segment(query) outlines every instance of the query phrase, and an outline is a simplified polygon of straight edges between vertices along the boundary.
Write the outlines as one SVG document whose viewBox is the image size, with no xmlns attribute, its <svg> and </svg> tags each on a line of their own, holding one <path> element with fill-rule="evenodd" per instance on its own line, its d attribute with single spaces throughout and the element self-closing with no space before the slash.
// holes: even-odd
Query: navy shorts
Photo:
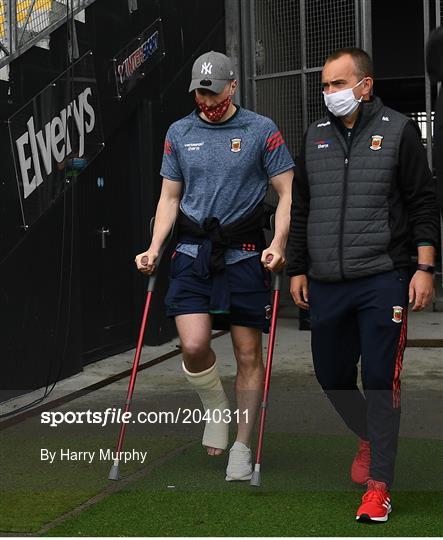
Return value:
<svg viewBox="0 0 443 540">
<path fill-rule="evenodd" d="M 213 314 L 213 329 L 229 330 L 231 325 L 236 325 L 261 329 L 265 333 L 269 332 L 271 312 L 270 283 L 270 272 L 263 267 L 258 255 L 226 266 L 227 276 L 230 289 L 230 297 L 231 305 L 229 314 Z M 211 313 L 209 309 L 212 285 L 212 278 L 202 279 L 192 274 L 192 266 L 195 259 L 185 254 L 178 252 L 174 252 L 171 262 L 169 288 L 165 300 L 167 311 L 167 316 L 172 317 L 185 314 L 204 313 Z"/>
</svg>

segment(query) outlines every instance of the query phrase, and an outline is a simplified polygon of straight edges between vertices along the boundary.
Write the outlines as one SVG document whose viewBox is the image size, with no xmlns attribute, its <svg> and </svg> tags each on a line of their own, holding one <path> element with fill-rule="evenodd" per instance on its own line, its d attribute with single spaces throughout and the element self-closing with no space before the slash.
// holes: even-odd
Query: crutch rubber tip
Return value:
<svg viewBox="0 0 443 540">
<path fill-rule="evenodd" d="M 115 481 L 119 480 L 119 466 L 113 464 L 111 467 L 108 477 L 109 480 L 115 480 Z"/>
<path fill-rule="evenodd" d="M 252 476 L 250 481 L 250 485 L 256 487 L 260 487 L 261 483 L 261 476 L 260 471 L 253 471 Z"/>
</svg>

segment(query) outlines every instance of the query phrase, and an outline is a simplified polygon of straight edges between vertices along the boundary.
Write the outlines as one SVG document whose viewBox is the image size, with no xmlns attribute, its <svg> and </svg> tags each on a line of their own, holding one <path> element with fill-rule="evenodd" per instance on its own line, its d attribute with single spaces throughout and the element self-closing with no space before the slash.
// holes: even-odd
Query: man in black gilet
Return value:
<svg viewBox="0 0 443 540">
<path fill-rule="evenodd" d="M 413 122 L 405 116 L 383 105 L 380 99 L 372 95 L 373 69 L 371 58 L 360 48 L 348 48 L 337 51 L 328 57 L 322 71 L 322 85 L 328 115 L 308 127 L 294 177 L 290 233 L 288 245 L 288 274 L 291 278 L 291 293 L 298 307 L 310 310 L 313 361 L 317 378 L 331 402 L 346 424 L 361 440 L 351 470 L 352 480 L 368 486 L 356 515 L 358 521 L 386 522 L 391 508 L 389 491 L 393 481 L 400 417 L 400 376 L 406 339 L 408 300 L 414 311 L 422 310 L 432 299 L 435 250 L 438 240 L 438 213 L 433 182 L 418 130 Z M 411 241 L 418 254 L 418 263 L 411 280 L 409 274 Z M 357 386 L 357 366 L 361 357 L 362 395 Z"/>
</svg>

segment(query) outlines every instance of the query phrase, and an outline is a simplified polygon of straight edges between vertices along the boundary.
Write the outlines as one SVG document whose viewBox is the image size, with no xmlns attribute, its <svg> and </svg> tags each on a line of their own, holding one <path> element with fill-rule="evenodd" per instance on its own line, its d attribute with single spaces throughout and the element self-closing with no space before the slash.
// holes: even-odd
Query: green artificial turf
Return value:
<svg viewBox="0 0 443 540">
<path fill-rule="evenodd" d="M 358 499 L 355 494 L 347 492 L 326 492 L 266 493 L 245 492 L 227 495 L 214 492 L 183 492 L 177 493 L 136 491 L 116 494 L 80 516 L 52 530 L 48 536 L 440 536 L 442 527 L 440 514 L 442 501 L 441 494 L 429 493 L 399 493 L 395 501 L 396 509 L 388 523 L 380 525 L 360 524 L 353 521 Z"/>
<path fill-rule="evenodd" d="M 98 448 L 115 448 L 116 432 L 108 435 L 86 434 L 76 434 L 67 431 L 53 432 L 48 436 L 42 436 L 40 427 L 35 425 L 31 427 L 22 424 L 13 428 L 9 428 L 3 432 L 0 441 L 1 470 L 0 493 L 0 532 L 36 532 L 45 524 L 73 509 L 101 491 L 109 484 L 108 478 L 111 462 L 94 460 L 92 465 L 85 461 L 55 462 L 51 464 L 40 460 L 40 448 L 47 448 L 56 452 L 59 448 L 98 452 Z M 125 449 L 132 449 L 149 451 L 145 463 L 129 462 L 120 466 L 122 477 L 134 472 L 173 449 L 185 444 L 191 439 L 182 437 L 163 437 L 135 436 L 129 432 L 125 441 Z"/>
<path fill-rule="evenodd" d="M 266 438 L 261 488 L 251 488 L 248 483 L 229 483 L 224 481 L 225 457 L 213 459 L 207 457 L 198 443 L 189 448 L 181 455 L 163 464 L 151 474 L 118 493 L 113 494 L 76 516 L 52 528 L 46 536 L 440 536 L 442 532 L 441 510 L 443 499 L 441 488 L 443 465 L 441 458 L 443 446 L 442 441 L 411 439 L 400 440 L 396 487 L 393 493 L 393 512 L 388 523 L 380 525 L 367 525 L 356 523 L 354 518 L 363 490 L 353 486 L 348 478 L 350 462 L 355 450 L 355 440 L 349 437 L 307 436 L 267 434 Z"/>
</svg>

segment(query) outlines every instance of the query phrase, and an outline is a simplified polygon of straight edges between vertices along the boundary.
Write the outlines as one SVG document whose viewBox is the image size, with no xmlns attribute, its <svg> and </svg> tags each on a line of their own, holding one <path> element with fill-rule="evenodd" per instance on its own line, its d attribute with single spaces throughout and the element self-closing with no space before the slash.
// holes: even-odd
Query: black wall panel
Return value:
<svg viewBox="0 0 443 540">
<path fill-rule="evenodd" d="M 40 387 L 79 371 L 85 363 L 134 346 L 145 293 L 145 283 L 133 265 L 134 254 L 147 247 L 147 228 L 162 186 L 159 175 L 164 135 L 170 123 L 190 112 L 195 104 L 188 88 L 192 63 L 199 54 L 210 49 L 224 51 L 224 0 L 213 0 L 210 5 L 200 0 L 138 0 L 139 11 L 129 14 L 126 0 L 98 0 L 86 11 L 86 24 L 76 22 L 80 52 L 93 51 L 100 94 L 105 141 L 105 148 L 55 204 L 26 232 L 21 228 L 16 185 L 6 120 L 67 68 L 67 44 L 66 25 L 52 34 L 50 50 L 32 48 L 12 63 L 9 82 L 0 82 L 0 400 Z M 110 58 L 159 17 L 162 19 L 166 57 L 119 102 L 114 96 L 114 86 L 109 78 Z M 165 290 L 168 261 L 154 301 L 151 323 L 146 340 L 150 345 L 170 339 L 175 330 L 165 317 L 162 296 Z M 106 250 L 100 251 L 98 227 L 111 222 L 113 227 Z M 99 177 L 104 179 L 104 187 L 100 187 Z"/>
<path fill-rule="evenodd" d="M 375 72 L 375 91 L 383 100 L 385 104 L 405 113 L 421 111 L 425 111 L 424 46 L 424 25 L 423 2 L 416 0 L 405 0 L 401 2 L 387 2 L 383 0 L 372 0 L 372 39 L 373 57 Z M 431 29 L 434 24 L 435 2 L 431 0 L 429 6 Z"/>
</svg>

